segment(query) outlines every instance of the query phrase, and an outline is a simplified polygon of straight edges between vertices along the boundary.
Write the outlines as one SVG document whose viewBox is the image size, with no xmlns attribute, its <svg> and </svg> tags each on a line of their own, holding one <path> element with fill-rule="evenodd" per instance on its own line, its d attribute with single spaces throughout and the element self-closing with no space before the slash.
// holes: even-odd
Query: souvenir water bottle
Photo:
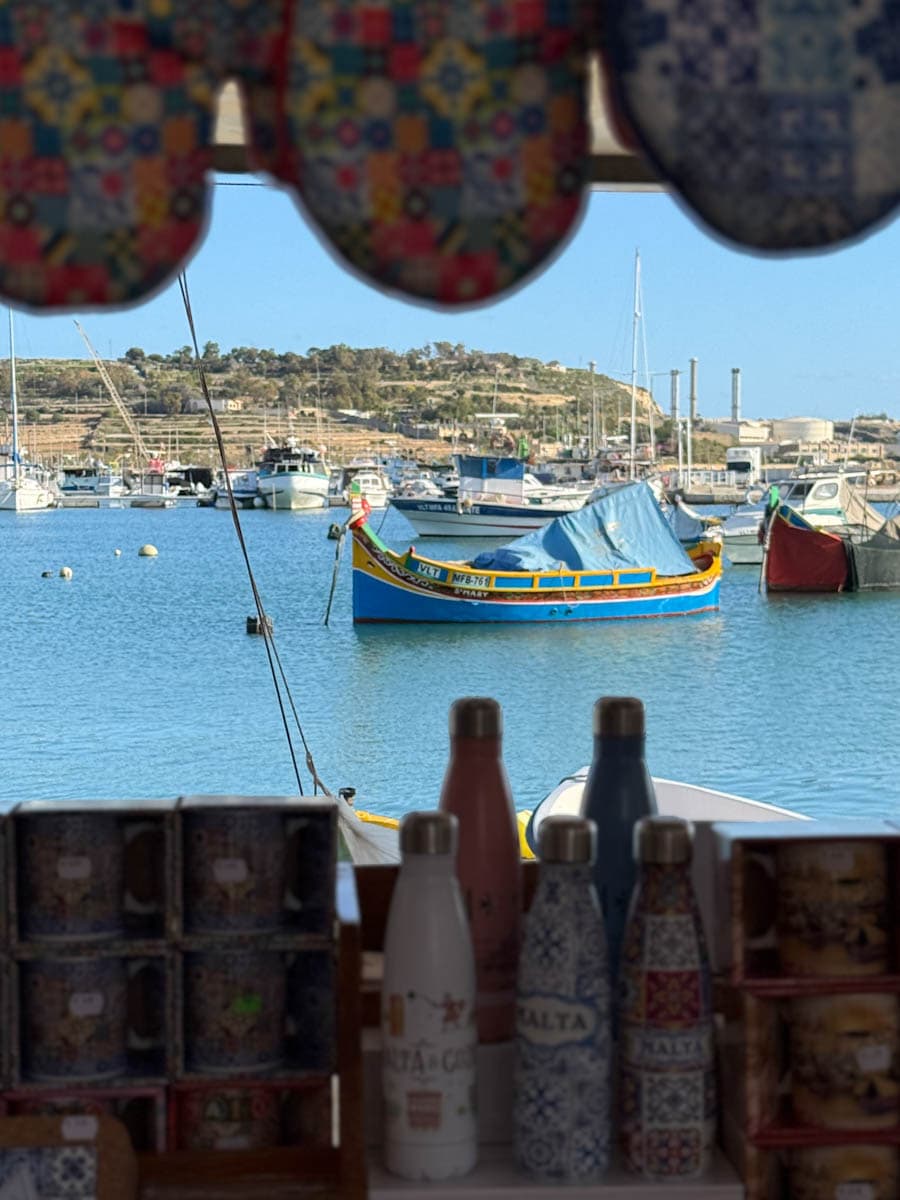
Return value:
<svg viewBox="0 0 900 1200">
<path fill-rule="evenodd" d="M 610 1021 L 610 989 L 603 920 L 592 878 L 596 841 L 595 823 L 575 816 L 559 816 L 546 818 L 540 828 L 539 851 L 541 862 L 538 884 L 526 924 L 518 976 L 514 1124 L 515 1153 L 519 1165 L 533 1175 L 563 1182 L 587 1182 L 604 1172 L 609 1162 L 611 1042 Z"/>
<path fill-rule="evenodd" d="M 636 877 L 632 845 L 635 824 L 638 820 L 657 811 L 654 788 L 644 757 L 645 735 L 644 707 L 640 700 L 629 697 L 604 697 L 595 702 L 593 714 L 594 755 L 583 793 L 581 813 L 597 824 L 598 839 L 594 878 L 605 922 L 611 977 L 615 982 L 628 907 Z"/>
<path fill-rule="evenodd" d="M 511 792 L 501 756 L 502 716 L 498 702 L 489 698 L 472 697 L 454 701 L 450 711 L 450 756 L 440 795 L 440 809 L 453 814 L 459 819 L 459 850 L 457 871 L 471 928 L 476 962 L 478 1035 L 481 1042 L 505 1041 L 514 1037 L 516 976 L 521 922 L 521 852 Z"/>
<path fill-rule="evenodd" d="M 471 937 L 456 876 L 457 822 L 453 816 L 438 812 L 408 813 L 399 826 L 402 860 L 390 906 L 386 931 L 382 1010 L 382 1086 L 385 1116 L 385 1167 L 410 1181 L 435 1181 L 463 1175 L 474 1166 L 477 1154 L 475 1083 L 477 1040 L 475 1021 L 475 971 Z"/>
<path fill-rule="evenodd" d="M 639 863 L 639 877 L 630 909 L 623 950 L 619 984 L 619 1050 L 618 1109 L 620 1139 L 626 1164 L 631 1170 L 656 1179 L 700 1175 L 710 1163 L 715 1137 L 716 1097 L 711 977 L 700 915 L 691 880 L 692 827 L 679 818 L 655 816 L 640 821 L 635 832 L 635 853 Z"/>
</svg>

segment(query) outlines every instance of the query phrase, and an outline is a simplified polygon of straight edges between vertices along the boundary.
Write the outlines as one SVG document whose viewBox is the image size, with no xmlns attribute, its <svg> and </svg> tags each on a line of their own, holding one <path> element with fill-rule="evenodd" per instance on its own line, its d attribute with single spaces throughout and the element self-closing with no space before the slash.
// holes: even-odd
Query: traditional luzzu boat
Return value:
<svg viewBox="0 0 900 1200">
<path fill-rule="evenodd" d="M 720 546 L 714 542 L 702 542 L 686 552 L 667 523 L 648 484 L 638 481 L 495 550 L 487 551 L 464 563 L 424 558 L 411 547 L 402 554 L 389 549 L 361 518 L 350 519 L 353 542 L 353 618 L 355 622 L 559 622 L 698 614 L 718 608 L 721 571 Z"/>
</svg>

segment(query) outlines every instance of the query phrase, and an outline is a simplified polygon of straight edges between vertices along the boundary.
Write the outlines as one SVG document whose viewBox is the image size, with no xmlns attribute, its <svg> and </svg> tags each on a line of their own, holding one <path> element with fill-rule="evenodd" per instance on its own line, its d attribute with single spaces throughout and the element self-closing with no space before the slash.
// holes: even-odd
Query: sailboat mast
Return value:
<svg viewBox="0 0 900 1200">
<path fill-rule="evenodd" d="M 13 315 L 12 308 L 8 309 L 10 359 L 10 392 L 12 435 L 12 455 L 15 480 L 19 481 L 21 474 L 18 446 L 18 424 L 16 366 Z"/>
<path fill-rule="evenodd" d="M 636 422 L 637 402 L 636 398 L 638 353 L 638 333 L 640 318 L 640 251 L 636 249 L 635 254 L 632 352 L 631 383 L 630 453 L 629 472 L 629 479 L 635 479 L 636 441 Z"/>
</svg>

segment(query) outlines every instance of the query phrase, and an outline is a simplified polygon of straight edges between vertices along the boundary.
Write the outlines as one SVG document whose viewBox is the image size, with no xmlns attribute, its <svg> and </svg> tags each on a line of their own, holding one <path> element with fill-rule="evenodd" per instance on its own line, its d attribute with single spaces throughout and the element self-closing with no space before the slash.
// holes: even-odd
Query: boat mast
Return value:
<svg viewBox="0 0 900 1200">
<path fill-rule="evenodd" d="M 12 309 L 8 307 L 10 362 L 10 389 L 12 440 L 12 451 L 14 478 L 18 483 L 21 476 L 20 459 L 18 449 L 18 426 L 16 369 L 13 314 Z"/>
<path fill-rule="evenodd" d="M 631 387 L 630 453 L 629 474 L 629 479 L 635 479 L 636 441 L 636 421 L 637 403 L 636 398 L 638 351 L 638 331 L 640 319 L 640 260 L 639 249 L 635 250 L 633 320 Z"/>
</svg>

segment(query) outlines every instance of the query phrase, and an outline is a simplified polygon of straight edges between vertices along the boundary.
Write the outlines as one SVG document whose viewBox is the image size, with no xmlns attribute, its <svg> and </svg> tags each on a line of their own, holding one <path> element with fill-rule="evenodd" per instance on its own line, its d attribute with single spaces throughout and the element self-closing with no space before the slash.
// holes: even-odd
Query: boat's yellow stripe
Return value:
<svg viewBox="0 0 900 1200">
<path fill-rule="evenodd" d="M 576 598 L 578 593 L 615 592 L 629 593 L 634 589 L 659 589 L 688 584 L 701 585 L 721 574 L 720 548 L 718 543 L 700 543 L 695 554 L 711 553 L 714 559 L 706 570 L 685 576 L 658 576 L 653 568 L 641 569 L 641 573 L 650 573 L 651 579 L 636 583 L 627 581 L 627 576 L 635 574 L 636 568 L 628 568 L 621 571 L 560 571 L 560 575 L 573 582 L 539 585 L 551 577 L 550 573 L 476 571 L 465 564 L 457 564 L 428 559 L 411 553 L 401 556 L 385 547 L 383 551 L 401 570 L 415 576 L 411 581 L 392 574 L 355 539 L 353 545 L 353 566 L 380 581 L 416 593 L 418 577 L 445 589 L 461 586 L 470 591 L 478 591 L 498 598 L 526 591 L 552 592 L 559 589 Z M 436 580 L 427 575 L 418 576 L 414 563 L 422 563 L 447 573 L 443 580 Z M 614 582 L 607 584 L 581 584 L 582 577 L 609 574 Z M 496 587 L 497 578 L 522 582 L 520 587 Z M 483 577 L 486 583 L 474 582 L 476 577 Z"/>
<path fill-rule="evenodd" d="M 531 859 L 535 857 L 528 846 L 525 835 L 528 823 L 531 816 L 531 809 L 516 813 L 517 827 L 521 854 L 524 859 Z M 380 815 L 357 809 L 355 814 L 365 823 L 376 825 L 381 827 L 399 830 L 399 819 Z"/>
</svg>

